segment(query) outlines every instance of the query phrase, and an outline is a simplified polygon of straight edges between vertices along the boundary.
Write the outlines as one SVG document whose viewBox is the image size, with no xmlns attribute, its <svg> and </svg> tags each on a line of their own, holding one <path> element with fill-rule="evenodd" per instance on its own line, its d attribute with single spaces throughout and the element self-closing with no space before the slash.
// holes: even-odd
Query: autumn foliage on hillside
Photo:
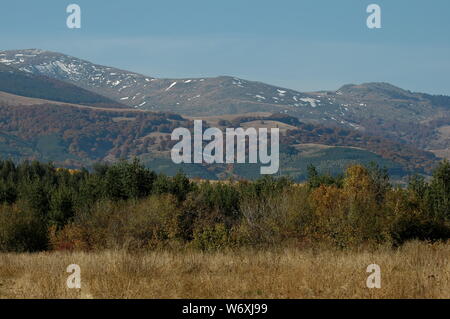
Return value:
<svg viewBox="0 0 450 319">
<path fill-rule="evenodd" d="M 165 152 L 169 151 L 175 142 L 170 140 L 170 134 L 175 128 L 182 127 L 192 128 L 193 123 L 176 114 L 127 110 L 117 110 L 69 106 L 47 105 L 17 106 L 12 107 L 0 104 L 0 152 L 3 152 L 3 157 L 19 160 L 51 160 L 61 166 L 74 167 L 90 166 L 93 162 L 100 161 L 114 162 L 120 159 L 129 159 L 135 156 Z M 407 144 L 397 143 L 385 138 L 364 134 L 356 130 L 348 130 L 340 128 L 301 123 L 298 119 L 282 114 L 274 114 L 268 117 L 239 117 L 232 121 L 219 121 L 228 127 L 238 127 L 246 122 L 258 120 L 262 121 L 268 120 L 288 124 L 292 128 L 280 135 L 280 144 L 289 148 L 296 144 L 313 143 L 335 146 L 345 146 L 362 148 L 401 165 L 409 171 L 430 173 L 437 163 L 437 158 L 431 153 L 417 149 Z M 1 146 L 6 147 L 6 154 Z M 205 122 L 204 129 L 208 128 Z"/>
<path fill-rule="evenodd" d="M 230 125 L 238 126 L 245 122 L 258 121 L 264 122 L 265 120 L 276 121 L 295 127 L 287 130 L 280 138 L 281 145 L 309 144 L 307 143 L 321 144 L 333 146 L 345 146 L 362 148 L 367 150 L 400 164 L 409 170 L 414 171 L 421 171 L 429 173 L 436 167 L 437 159 L 435 155 L 429 152 L 425 151 L 413 146 L 417 144 L 418 140 L 410 140 L 411 144 L 407 144 L 401 141 L 399 136 L 392 135 L 388 136 L 387 132 L 396 130 L 389 130 L 387 124 L 384 128 L 379 130 L 376 135 L 364 133 L 363 131 L 333 126 L 327 127 L 319 124 L 303 123 L 296 118 L 285 114 L 273 114 L 267 117 L 247 116 L 239 117 L 228 123 Z M 422 130 L 418 130 L 416 125 L 416 136 L 422 133 L 421 138 L 430 137 L 434 134 L 430 129 Z M 362 124 L 369 128 L 372 133 L 376 127 L 380 127 L 380 122 L 375 125 L 367 121 Z M 394 124 L 390 125 L 404 126 L 408 124 L 398 123 Z"/>
<path fill-rule="evenodd" d="M 83 159 L 93 161 L 103 159 L 108 156 L 115 160 L 148 152 L 152 145 L 162 148 L 166 148 L 167 138 L 163 138 L 156 134 L 152 137 L 151 133 L 171 133 L 173 129 L 182 126 L 189 127 L 186 120 L 176 114 L 148 112 L 103 110 L 93 108 L 47 105 L 19 106 L 12 107 L 0 104 L 0 131 L 21 139 L 34 145 L 39 137 L 54 136 L 60 139 L 67 153 L 73 155 L 80 160 L 71 162 L 76 166 L 81 166 Z"/>
</svg>

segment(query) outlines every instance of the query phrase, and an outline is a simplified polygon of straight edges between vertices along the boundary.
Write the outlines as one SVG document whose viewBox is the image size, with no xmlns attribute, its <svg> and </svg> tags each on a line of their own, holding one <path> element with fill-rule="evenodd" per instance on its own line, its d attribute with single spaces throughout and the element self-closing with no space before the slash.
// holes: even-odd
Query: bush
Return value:
<svg viewBox="0 0 450 319">
<path fill-rule="evenodd" d="M 323 185 L 313 190 L 310 196 L 311 205 L 314 211 L 312 232 L 309 235 L 319 241 L 325 241 L 342 248 L 365 244 L 376 244 L 389 241 L 389 233 L 387 229 L 388 218 L 389 216 L 388 212 L 384 207 L 384 192 L 383 197 L 379 197 L 380 193 L 374 182 L 369 170 L 361 166 L 353 166 L 348 169 L 343 180 L 343 185 L 341 189 L 334 185 L 328 186 Z"/>
<path fill-rule="evenodd" d="M 116 248 L 123 248 L 133 250 L 164 246 L 170 239 L 174 239 L 176 234 L 176 217 L 179 210 L 176 205 L 176 199 L 170 195 L 152 196 L 144 200 L 129 202 L 104 201 L 96 204 L 91 211 L 77 214 L 73 222 L 67 225 L 60 231 L 53 227 L 51 231 L 51 241 L 53 249 L 72 249 L 81 248 L 87 250 L 96 250 Z"/>
<path fill-rule="evenodd" d="M 48 248 L 47 227 L 35 213 L 28 211 L 21 211 L 15 206 L 2 206 L 0 209 L 0 251 L 15 252 L 34 252 L 44 250 Z"/>
<path fill-rule="evenodd" d="M 224 224 L 216 224 L 213 226 L 209 226 L 201 230 L 196 230 L 194 234 L 193 245 L 196 248 L 205 251 L 212 251 L 226 248 L 231 246 L 229 234 Z"/>
<path fill-rule="evenodd" d="M 49 227 L 49 245 L 52 250 L 67 250 L 71 251 L 75 250 L 80 251 L 85 251 L 89 250 L 89 241 L 86 237 L 86 232 L 80 226 L 73 224 L 67 224 L 63 229 L 59 230 L 57 226 L 53 225 Z"/>
<path fill-rule="evenodd" d="M 11 181 L 7 182 L 1 182 L 0 180 L 0 204 L 6 203 L 8 204 L 12 204 L 16 201 L 18 196 L 16 187 L 15 187 Z"/>
<path fill-rule="evenodd" d="M 397 217 L 391 227 L 391 235 L 395 246 L 399 246 L 408 241 L 415 240 L 429 241 L 432 242 L 449 240 L 450 236 L 450 226 L 441 221 L 429 219 L 416 212 L 410 212 Z"/>
<path fill-rule="evenodd" d="M 242 215 L 241 223 L 235 226 L 233 234 L 234 240 L 242 245 L 278 245 L 287 240 L 301 240 L 306 234 L 311 227 L 312 213 L 308 200 L 308 191 L 306 187 L 296 187 L 285 190 L 282 195 L 275 194 L 271 196 L 258 197 L 248 196 L 244 197 L 241 202 L 240 208 Z"/>
</svg>

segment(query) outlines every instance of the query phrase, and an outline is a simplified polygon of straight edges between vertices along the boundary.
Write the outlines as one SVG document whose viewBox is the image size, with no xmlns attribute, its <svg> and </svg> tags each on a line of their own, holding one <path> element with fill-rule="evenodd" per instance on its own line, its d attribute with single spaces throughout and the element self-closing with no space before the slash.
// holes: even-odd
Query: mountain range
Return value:
<svg viewBox="0 0 450 319">
<path fill-rule="evenodd" d="M 353 161 L 375 161 L 386 166 L 399 178 L 414 172 L 427 174 L 440 159 L 448 156 L 450 144 L 450 97 L 408 91 L 386 83 L 347 84 L 335 91 L 302 92 L 229 76 L 206 78 L 160 79 L 93 63 L 63 54 L 35 49 L 0 52 L 0 155 L 16 159 L 33 158 L 51 160 L 66 166 L 88 166 L 94 161 L 110 161 L 137 156 L 155 169 L 171 173 L 179 168 L 170 162 L 168 155 L 170 144 L 170 130 L 180 124 L 188 125 L 194 118 L 201 118 L 215 126 L 237 125 L 242 126 L 278 126 L 283 133 L 282 174 L 289 174 L 298 180 L 304 177 L 306 164 L 311 163 L 334 174 Z M 218 165 L 206 166 L 183 167 L 195 176 L 204 178 L 253 177 L 253 170 Z"/>
</svg>

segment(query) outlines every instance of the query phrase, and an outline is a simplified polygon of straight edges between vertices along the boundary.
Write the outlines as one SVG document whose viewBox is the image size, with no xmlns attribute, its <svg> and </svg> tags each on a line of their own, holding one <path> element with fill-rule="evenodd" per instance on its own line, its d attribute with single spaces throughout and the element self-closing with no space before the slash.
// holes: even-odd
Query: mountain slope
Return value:
<svg viewBox="0 0 450 319">
<path fill-rule="evenodd" d="M 104 66 L 97 65 L 77 58 L 58 53 L 34 49 L 27 50 L 0 51 L 0 63 L 17 69 L 27 73 L 44 76 L 63 81 L 73 84 L 101 95 L 107 96 L 122 104 L 130 106 L 134 106 L 131 100 L 121 99 L 126 91 L 129 94 L 130 90 L 143 89 L 138 84 L 151 82 L 152 78 L 143 76 L 135 73 Z"/>
<path fill-rule="evenodd" d="M 275 112 L 282 110 L 283 106 L 298 107 L 311 105 L 312 99 L 309 95 L 257 82 L 242 80 L 237 78 L 224 76 L 215 78 L 189 79 L 158 79 L 119 69 L 95 64 L 73 57 L 58 53 L 32 49 L 30 50 L 0 51 L 0 63 L 14 67 L 22 71 L 45 76 L 68 82 L 108 97 L 131 107 L 150 110 L 167 110 L 187 115 L 215 115 L 245 113 L 257 111 Z"/>
<path fill-rule="evenodd" d="M 18 160 L 33 159 L 52 161 L 59 166 L 74 167 L 89 166 L 98 161 L 115 161 L 137 157 L 154 170 L 168 174 L 173 174 L 182 169 L 192 177 L 212 179 L 233 177 L 238 178 L 259 178 L 259 165 L 201 165 L 197 164 L 175 165 L 170 158 L 170 151 L 175 142 L 170 140 L 170 134 L 176 127 L 185 127 L 192 128 L 192 121 L 175 114 L 127 109 L 108 109 L 31 99 L 26 99 L 8 94 L 4 99 L 0 93 L 0 157 Z M 237 116 L 217 121 L 217 118 L 211 118 L 205 123 L 205 127 L 214 125 L 222 129 L 226 127 L 279 127 L 282 134 L 280 142 L 280 174 L 290 175 L 297 180 L 306 178 L 306 166 L 313 163 L 325 172 L 336 173 L 342 172 L 345 167 L 356 162 L 366 163 L 373 161 L 387 168 L 396 178 L 400 178 L 412 172 L 429 172 L 436 162 L 436 158 L 430 153 L 363 134 L 354 130 L 348 130 L 301 123 L 296 118 L 281 114 L 268 115 Z"/>
<path fill-rule="evenodd" d="M 438 154 L 445 154 L 450 147 L 447 127 L 450 122 L 450 97 L 411 92 L 386 83 L 348 84 L 335 91 L 326 91 L 303 93 L 259 82 L 249 81 L 227 76 L 213 78 L 189 79 L 159 79 L 115 68 L 94 64 L 84 60 L 58 53 L 31 49 L 33 50 L 0 51 L 0 65 L 18 70 L 23 73 L 50 78 L 77 86 L 108 98 L 120 104 L 137 109 L 177 113 L 184 116 L 195 116 L 203 118 L 212 116 L 225 118 L 229 115 L 256 113 L 281 113 L 297 118 L 304 123 L 349 129 L 389 140 L 400 145 L 412 145 L 423 150 L 433 150 Z"/>
<path fill-rule="evenodd" d="M 85 104 L 114 107 L 120 107 L 120 104 L 112 100 L 99 95 L 90 91 L 68 83 L 44 76 L 31 74 L 0 63 L 0 91 L 22 96 L 52 100 L 56 101 L 80 104 Z"/>
<path fill-rule="evenodd" d="M 371 83 L 359 85 L 347 85 L 336 91 L 304 93 L 258 82 L 244 80 L 233 77 L 224 76 L 213 78 L 191 79 L 158 79 L 136 73 L 99 65 L 63 54 L 38 50 L 18 50 L 16 51 L 0 51 L 0 62 L 23 71 L 65 81 L 108 97 L 118 102 L 134 108 L 175 112 L 189 116 L 211 116 L 255 112 L 285 113 L 304 121 L 363 129 L 367 129 L 365 121 L 374 119 L 381 122 L 388 122 L 394 119 L 401 123 L 413 122 L 418 123 L 447 114 L 450 108 L 450 98 L 406 91 L 385 83 Z"/>
<path fill-rule="evenodd" d="M 77 166 L 89 165 L 96 161 L 113 161 L 151 151 L 158 152 L 158 146 L 167 144 L 167 134 L 177 127 L 188 126 L 188 121 L 179 116 L 174 114 L 115 109 L 107 109 L 70 105 L 47 104 L 27 105 L 11 105 L 0 102 L 0 156 L 18 159 L 31 159 L 50 160 L 62 165 Z"/>
</svg>

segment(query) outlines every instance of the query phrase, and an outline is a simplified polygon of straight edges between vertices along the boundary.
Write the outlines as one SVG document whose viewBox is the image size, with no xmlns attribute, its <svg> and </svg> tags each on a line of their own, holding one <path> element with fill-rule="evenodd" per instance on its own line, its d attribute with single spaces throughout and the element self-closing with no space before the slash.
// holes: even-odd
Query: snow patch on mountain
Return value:
<svg viewBox="0 0 450 319">
<path fill-rule="evenodd" d="M 167 91 L 168 91 L 178 83 L 176 81 L 172 83 L 169 87 L 164 90 Z"/>
</svg>

